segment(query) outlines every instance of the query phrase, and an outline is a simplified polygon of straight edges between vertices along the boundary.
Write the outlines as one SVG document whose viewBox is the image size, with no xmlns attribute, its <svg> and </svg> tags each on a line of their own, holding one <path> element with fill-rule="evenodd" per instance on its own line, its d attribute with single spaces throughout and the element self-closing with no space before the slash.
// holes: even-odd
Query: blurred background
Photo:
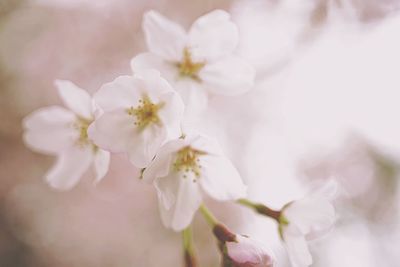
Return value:
<svg viewBox="0 0 400 267">
<path fill-rule="evenodd" d="M 244 96 L 226 98 L 212 97 L 209 108 L 199 122 L 204 132 L 217 138 L 242 175 L 249 188 L 249 198 L 277 208 L 304 195 L 311 187 L 328 179 L 336 179 L 340 186 L 335 204 L 338 213 L 336 227 L 328 236 L 311 244 L 315 266 L 336 267 L 400 266 L 400 215 L 399 173 L 400 167 L 400 27 L 399 0 L 192 0 L 136 0 L 0 0 L 0 267 L 69 267 L 182 266 L 181 236 L 164 228 L 160 223 L 155 192 L 152 188 L 137 181 L 138 171 L 121 155 L 113 155 L 111 162 L 111 170 L 101 183 L 93 185 L 92 173 L 88 173 L 76 188 L 67 192 L 58 192 L 48 187 L 42 178 L 55 159 L 29 151 L 22 142 L 21 119 L 39 107 L 61 103 L 53 84 L 54 79 L 69 79 L 93 94 L 102 84 L 122 74 L 130 74 L 129 60 L 136 54 L 146 50 L 141 26 L 142 14 L 149 9 L 155 9 L 188 28 L 197 17 L 217 8 L 228 10 L 239 27 L 241 39 L 237 52 L 255 66 L 257 73 L 256 86 Z M 274 223 L 234 204 L 209 202 L 209 206 L 218 217 L 237 232 L 250 235 L 270 245 L 278 258 L 278 267 L 289 266 L 286 253 L 281 244 Z M 195 217 L 195 239 L 202 266 L 219 267 L 217 248 L 209 229 L 201 217 Z"/>
</svg>

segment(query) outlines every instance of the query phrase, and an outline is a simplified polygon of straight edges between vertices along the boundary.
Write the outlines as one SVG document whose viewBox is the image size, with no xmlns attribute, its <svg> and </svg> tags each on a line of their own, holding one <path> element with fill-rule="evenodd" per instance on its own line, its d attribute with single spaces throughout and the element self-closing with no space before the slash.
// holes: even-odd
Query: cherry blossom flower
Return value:
<svg viewBox="0 0 400 267">
<path fill-rule="evenodd" d="M 280 232 L 287 249 L 291 261 L 293 266 L 300 267 L 310 266 L 312 263 L 312 258 L 306 242 L 317 238 L 328 232 L 333 226 L 335 219 L 335 211 L 333 205 L 329 202 L 336 190 L 336 183 L 331 181 L 321 188 L 300 200 L 291 202 L 283 208 L 280 218 Z"/>
<path fill-rule="evenodd" d="M 166 140 L 178 138 L 181 134 L 180 123 L 183 114 L 184 106 L 180 97 L 160 75 L 157 71 L 152 70 L 148 70 L 133 76 L 120 76 L 110 83 L 103 85 L 100 89 L 94 96 L 96 104 L 100 107 L 103 112 L 94 122 L 89 128 L 88 132 L 95 144 L 102 148 L 115 153 L 127 153 L 132 164 L 140 168 L 146 167 L 154 157 L 157 151 Z"/>
<path fill-rule="evenodd" d="M 57 156 L 57 160 L 54 166 L 49 170 L 45 176 L 46 180 L 52 187 L 63 190 L 69 189 L 76 185 L 80 178 L 88 169 L 93 164 L 96 175 L 96 183 L 104 177 L 108 170 L 110 156 L 109 152 L 103 150 L 97 147 L 88 137 L 87 129 L 94 119 L 94 106 L 90 95 L 84 90 L 78 87 L 70 81 L 58 80 L 55 83 L 59 94 L 64 104 L 68 109 L 58 106 L 52 106 L 43 108 L 36 111 L 26 117 L 23 122 L 24 132 L 24 140 L 28 147 L 35 151 L 46 154 Z"/>
<path fill-rule="evenodd" d="M 237 26 L 230 20 L 230 16 L 227 12 L 220 10 L 215 10 L 197 19 L 187 32 L 180 26 L 155 11 L 149 11 L 144 16 L 143 27 L 149 52 L 140 54 L 131 60 L 131 66 L 134 72 L 150 68 L 158 69 L 169 81 L 181 95 L 184 101 L 191 109 L 200 110 L 207 104 L 208 94 L 233 95 L 239 95 L 249 90 L 254 82 L 255 72 L 254 68 L 233 53 L 238 44 L 239 36 Z"/>
<path fill-rule="evenodd" d="M 194 135 L 186 138 L 171 141 L 164 145 L 160 150 L 154 160 L 143 173 L 143 178 L 146 182 L 153 183 L 157 190 L 162 221 L 166 227 L 179 231 L 185 228 L 190 224 L 195 213 L 201 204 L 204 196 L 207 195 L 219 201 L 234 200 L 245 196 L 246 189 L 238 172 L 230 161 L 224 156 L 217 142 L 207 137 L 200 135 Z"/>
<path fill-rule="evenodd" d="M 226 266 L 237 267 L 273 267 L 275 262 L 273 255 L 270 249 L 263 244 L 246 236 L 240 235 L 236 235 L 236 241 L 232 242 L 226 242 L 226 253 L 224 261 Z"/>
</svg>

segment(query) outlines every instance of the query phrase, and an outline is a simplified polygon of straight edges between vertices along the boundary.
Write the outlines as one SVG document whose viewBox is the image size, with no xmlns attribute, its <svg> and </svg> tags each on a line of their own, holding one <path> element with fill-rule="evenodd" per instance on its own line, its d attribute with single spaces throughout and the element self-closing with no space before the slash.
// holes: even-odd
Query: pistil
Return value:
<svg viewBox="0 0 400 267">
<path fill-rule="evenodd" d="M 163 102 L 156 104 L 152 102 L 150 98 L 146 95 L 141 99 L 139 100 L 139 104 L 136 108 L 132 107 L 128 108 L 127 111 L 128 114 L 134 116 L 136 119 L 134 123 L 138 128 L 139 130 L 143 130 L 144 129 L 148 126 L 152 124 L 160 124 L 160 119 L 158 115 L 159 110 L 164 106 Z"/>
</svg>

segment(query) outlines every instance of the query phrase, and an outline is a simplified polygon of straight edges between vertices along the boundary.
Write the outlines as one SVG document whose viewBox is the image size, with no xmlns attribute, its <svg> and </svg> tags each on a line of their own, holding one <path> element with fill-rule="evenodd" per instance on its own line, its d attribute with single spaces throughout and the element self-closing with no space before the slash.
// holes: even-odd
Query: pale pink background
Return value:
<svg viewBox="0 0 400 267">
<path fill-rule="evenodd" d="M 160 222 L 154 190 L 137 179 L 138 173 L 122 155 L 113 156 L 110 173 L 95 187 L 92 182 L 92 174 L 88 173 L 77 187 L 68 192 L 57 192 L 48 187 L 41 178 L 53 162 L 52 158 L 31 152 L 22 143 L 21 119 L 33 110 L 46 105 L 61 104 L 53 85 L 54 79 L 70 79 L 93 94 L 102 84 L 122 74 L 130 74 L 129 61 L 135 54 L 146 50 L 141 29 L 142 14 L 149 9 L 155 9 L 187 27 L 199 16 L 218 7 L 230 11 L 240 30 L 241 40 L 237 53 L 246 58 L 256 67 L 258 73 L 256 87 L 244 96 L 229 98 L 216 97 L 210 100 L 210 109 L 199 122 L 207 133 L 215 136 L 238 168 L 249 187 L 250 198 L 267 203 L 276 208 L 303 195 L 311 185 L 330 177 L 336 178 L 341 186 L 335 204 L 338 211 L 337 226 L 330 235 L 311 246 L 316 266 L 396 266 L 400 260 L 397 250 L 400 245 L 398 175 L 400 156 L 400 92 L 400 16 L 397 11 L 399 0 L 335 0 L 203 1 L 165 0 L 161 1 L 19 0 L 3 0 L 0 4 L 0 267 L 41 267 L 180 266 L 182 262 L 180 234 L 164 229 Z M 289 266 L 274 224 L 234 204 L 208 202 L 219 218 L 236 231 L 250 235 L 271 245 L 278 259 L 278 266 Z M 215 243 L 209 229 L 200 216 L 195 217 L 195 237 L 202 266 L 218 266 L 218 256 Z"/>
</svg>

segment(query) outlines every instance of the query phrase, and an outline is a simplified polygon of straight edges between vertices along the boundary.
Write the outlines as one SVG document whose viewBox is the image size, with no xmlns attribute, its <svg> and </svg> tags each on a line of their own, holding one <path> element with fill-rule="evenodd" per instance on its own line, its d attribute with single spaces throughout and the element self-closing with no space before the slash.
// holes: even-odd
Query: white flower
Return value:
<svg viewBox="0 0 400 267">
<path fill-rule="evenodd" d="M 157 190 L 162 221 L 166 227 L 171 228 L 176 231 L 180 231 L 189 225 L 195 213 L 201 204 L 204 194 L 221 201 L 238 199 L 245 196 L 246 189 L 238 172 L 233 165 L 223 154 L 217 142 L 201 135 L 170 141 L 161 148 L 154 160 L 143 173 L 143 179 L 148 182 L 153 182 Z"/>
<path fill-rule="evenodd" d="M 273 267 L 275 262 L 273 255 L 270 249 L 263 244 L 257 241 L 241 235 L 236 235 L 236 242 L 226 242 L 226 256 L 229 258 L 224 259 L 225 265 L 223 266 L 242 267 Z"/>
<path fill-rule="evenodd" d="M 157 151 L 167 140 L 178 138 L 181 134 L 180 124 L 183 114 L 184 106 L 180 97 L 160 75 L 157 71 L 149 70 L 133 76 L 120 76 L 110 83 L 103 85 L 100 89 L 94 96 L 95 101 L 104 113 L 98 117 L 89 129 L 89 135 L 93 140 L 95 144 L 102 148 L 115 153 L 127 153 L 132 164 L 140 168 L 146 167 L 154 157 Z"/>
<path fill-rule="evenodd" d="M 149 52 L 140 54 L 131 60 L 131 66 L 134 72 L 144 69 L 153 68 L 157 69 L 173 84 L 175 89 L 180 93 L 189 108 L 204 107 L 207 102 L 207 94 L 234 95 L 242 94 L 251 88 L 254 82 L 255 72 L 254 68 L 238 57 L 232 54 L 238 43 L 238 28 L 230 19 L 230 15 L 226 12 L 221 10 L 215 10 L 201 17 L 194 22 L 188 33 L 179 25 L 169 20 L 155 11 L 149 11 L 144 16 L 143 27 Z"/>
<path fill-rule="evenodd" d="M 310 266 L 312 263 L 312 258 L 308 248 L 307 241 L 320 237 L 332 228 L 335 220 L 335 211 L 333 205 L 329 202 L 336 190 L 336 184 L 332 181 L 323 187 L 300 200 L 291 202 L 287 206 L 283 208 L 280 220 L 280 228 L 282 237 L 287 249 L 289 256 L 293 266 L 302 267 Z"/>
<path fill-rule="evenodd" d="M 27 145 L 34 150 L 43 153 L 57 156 L 57 160 L 55 164 L 45 176 L 49 184 L 55 188 L 64 190 L 72 188 L 78 182 L 81 177 L 93 163 L 96 175 L 96 181 L 98 182 L 104 177 L 108 170 L 110 154 L 109 153 L 95 146 L 88 137 L 87 130 L 94 117 L 94 108 L 91 97 L 87 92 L 68 81 L 57 80 L 55 83 L 58 89 L 58 92 L 65 105 L 69 110 L 59 106 L 46 107 L 38 110 L 27 116 L 23 121 L 24 133 L 24 140 Z"/>
</svg>

